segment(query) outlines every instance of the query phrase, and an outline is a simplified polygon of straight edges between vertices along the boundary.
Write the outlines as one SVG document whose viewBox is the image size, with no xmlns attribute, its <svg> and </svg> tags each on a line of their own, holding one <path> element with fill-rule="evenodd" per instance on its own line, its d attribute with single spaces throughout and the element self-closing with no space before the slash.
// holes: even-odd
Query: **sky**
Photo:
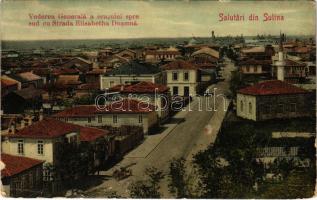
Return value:
<svg viewBox="0 0 317 200">
<path fill-rule="evenodd" d="M 92 0 L 88 1 L 73 0 L 49 1 L 8 1 L 4 0 L 1 4 L 1 36 L 3 40 L 35 40 L 58 39 L 101 39 L 132 38 L 171 37 L 209 37 L 213 29 L 216 36 L 235 35 L 246 35 L 268 34 L 277 35 L 281 31 L 289 35 L 315 35 L 315 2 L 311 1 L 281 1 L 277 2 L 269 1 L 230 1 L 226 0 L 218 1 L 122 1 L 97 1 Z M 29 14 L 43 14 L 58 15 L 59 13 L 69 15 L 73 14 L 102 15 L 111 15 L 115 13 L 124 15 L 139 15 L 138 26 L 120 27 L 45 27 L 44 26 L 34 27 L 29 26 L 30 19 Z M 232 15 L 235 14 L 245 15 L 245 21 L 227 21 L 219 22 L 219 13 Z M 264 22 L 262 21 L 264 13 L 279 15 L 283 15 L 285 21 L 276 21 Z M 251 21 L 247 20 L 248 16 L 253 13 L 259 16 L 259 21 Z"/>
</svg>

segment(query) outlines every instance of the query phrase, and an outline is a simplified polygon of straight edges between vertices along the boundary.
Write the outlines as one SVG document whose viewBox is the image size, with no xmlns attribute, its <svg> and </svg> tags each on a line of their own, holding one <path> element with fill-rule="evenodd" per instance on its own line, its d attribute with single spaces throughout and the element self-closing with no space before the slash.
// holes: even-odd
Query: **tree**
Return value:
<svg viewBox="0 0 317 200">
<path fill-rule="evenodd" d="M 160 198 L 161 195 L 159 191 L 160 187 L 159 186 L 160 181 L 164 178 L 163 172 L 154 167 L 149 167 L 151 168 L 147 168 L 145 172 L 146 176 L 146 180 L 139 180 L 134 182 L 129 186 L 130 196 L 133 198 Z"/>
<path fill-rule="evenodd" d="M 176 195 L 176 198 L 188 198 L 190 195 L 188 189 L 188 183 L 186 182 L 187 176 L 186 178 L 185 166 L 185 162 L 184 158 L 180 158 L 178 159 L 174 159 L 170 164 L 170 169 L 169 176 L 170 180 L 169 187 L 170 192 Z"/>
</svg>

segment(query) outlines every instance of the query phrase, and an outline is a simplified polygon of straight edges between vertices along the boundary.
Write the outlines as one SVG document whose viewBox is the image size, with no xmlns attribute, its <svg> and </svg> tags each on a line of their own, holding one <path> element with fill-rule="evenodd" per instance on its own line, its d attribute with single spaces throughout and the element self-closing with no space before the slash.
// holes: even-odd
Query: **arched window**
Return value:
<svg viewBox="0 0 317 200">
<path fill-rule="evenodd" d="M 240 102 L 241 112 L 243 112 L 243 101 L 241 100 Z"/>
<path fill-rule="evenodd" d="M 252 114 L 252 104 L 253 103 L 249 102 L 249 114 Z"/>
</svg>

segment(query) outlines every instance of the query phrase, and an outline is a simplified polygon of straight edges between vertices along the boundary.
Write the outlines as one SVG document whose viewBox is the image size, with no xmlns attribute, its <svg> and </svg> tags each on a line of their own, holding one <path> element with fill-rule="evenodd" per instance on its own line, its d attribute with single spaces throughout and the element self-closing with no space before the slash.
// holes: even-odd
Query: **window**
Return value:
<svg viewBox="0 0 317 200">
<path fill-rule="evenodd" d="M 88 117 L 88 123 L 91 123 L 91 119 L 92 118 Z"/>
<path fill-rule="evenodd" d="M 102 116 L 100 115 L 98 115 L 98 123 L 102 123 Z"/>
<path fill-rule="evenodd" d="M 241 99 L 240 104 L 240 109 L 242 113 L 243 111 L 243 101 Z"/>
<path fill-rule="evenodd" d="M 257 72 L 258 71 L 258 67 L 256 66 L 254 66 L 254 72 Z"/>
<path fill-rule="evenodd" d="M 22 140 L 18 140 L 18 154 L 24 154 L 24 141 Z"/>
<path fill-rule="evenodd" d="M 44 180 L 45 181 L 51 181 L 52 179 L 52 177 L 49 169 L 45 169 L 44 172 L 44 178 L 43 176 Z"/>
<path fill-rule="evenodd" d="M 252 114 L 252 104 L 253 103 L 249 102 L 249 114 Z"/>
<path fill-rule="evenodd" d="M 178 95 L 178 88 L 179 87 L 175 86 L 173 88 L 173 95 Z"/>
<path fill-rule="evenodd" d="M 277 108 L 277 113 L 283 113 L 284 111 L 284 105 L 283 104 L 279 104 Z"/>
<path fill-rule="evenodd" d="M 68 138 L 70 144 L 77 144 L 77 136 L 75 135 L 73 135 Z"/>
<path fill-rule="evenodd" d="M 110 87 L 114 86 L 114 81 L 110 81 Z"/>
<path fill-rule="evenodd" d="M 177 72 L 173 72 L 173 80 L 178 80 L 178 73 Z"/>
<path fill-rule="evenodd" d="M 184 72 L 184 80 L 187 81 L 189 80 L 189 73 L 188 72 Z"/>
<path fill-rule="evenodd" d="M 250 70 L 250 66 L 246 66 L 246 71 L 249 72 Z"/>
<path fill-rule="evenodd" d="M 117 115 L 113 115 L 113 123 L 117 123 Z"/>
<path fill-rule="evenodd" d="M 291 103 L 289 107 L 289 111 L 292 112 L 296 112 L 296 103 Z"/>
<path fill-rule="evenodd" d="M 44 142 L 39 140 L 37 144 L 37 152 L 39 155 L 43 155 L 44 153 Z"/>
<path fill-rule="evenodd" d="M 143 116 L 141 115 L 139 115 L 139 123 L 143 123 Z"/>
</svg>

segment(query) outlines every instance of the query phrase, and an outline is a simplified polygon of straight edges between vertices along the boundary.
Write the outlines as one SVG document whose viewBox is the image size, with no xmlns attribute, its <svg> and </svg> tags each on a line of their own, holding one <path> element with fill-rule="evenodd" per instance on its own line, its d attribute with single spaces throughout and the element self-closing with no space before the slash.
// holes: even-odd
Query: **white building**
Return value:
<svg viewBox="0 0 317 200">
<path fill-rule="evenodd" d="M 166 82 L 166 84 L 171 90 L 172 95 L 189 96 L 189 95 L 194 96 L 197 94 L 198 84 L 198 78 L 197 69 L 192 63 L 181 60 L 177 60 L 167 64 L 162 67 L 164 71 L 164 75 Z"/>
<path fill-rule="evenodd" d="M 60 120 L 67 122 L 84 126 L 97 127 L 102 127 L 109 126 L 113 127 L 130 126 L 139 126 L 143 128 L 143 131 L 146 135 L 150 130 L 153 127 L 158 124 L 158 118 L 157 114 L 153 105 L 139 101 L 131 99 L 124 99 L 124 100 L 111 103 L 105 106 L 99 106 L 103 109 L 98 110 L 96 105 L 88 105 L 78 106 L 71 108 L 65 110 L 54 115 L 53 117 Z"/>
</svg>

